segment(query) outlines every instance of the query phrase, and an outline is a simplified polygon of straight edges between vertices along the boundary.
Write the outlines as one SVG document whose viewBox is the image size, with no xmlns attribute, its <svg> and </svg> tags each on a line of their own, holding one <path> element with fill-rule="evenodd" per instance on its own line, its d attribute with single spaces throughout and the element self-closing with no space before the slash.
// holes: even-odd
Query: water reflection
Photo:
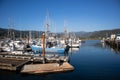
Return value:
<svg viewBox="0 0 120 80">
<path fill-rule="evenodd" d="M 69 53 L 75 53 L 79 51 L 81 49 L 79 48 L 70 48 Z"/>
<path fill-rule="evenodd" d="M 103 48 L 107 48 L 111 50 L 113 52 L 118 54 L 119 52 L 120 54 L 120 49 L 117 48 L 109 45 L 104 42 L 101 43 Z"/>
<path fill-rule="evenodd" d="M 79 51 L 81 47 L 82 43 L 79 43 L 79 48 L 70 48 L 69 52 L 71 53 L 75 53 Z"/>
<path fill-rule="evenodd" d="M 106 46 L 104 42 L 102 42 L 102 47 L 105 48 Z"/>
<path fill-rule="evenodd" d="M 120 53 L 120 50 L 112 47 L 110 47 L 110 50 L 115 53 L 118 54 Z"/>
<path fill-rule="evenodd" d="M 101 49 L 104 48 L 104 49 L 108 49 L 114 53 L 119 54 L 120 53 L 120 49 L 117 48 L 106 44 L 105 42 L 101 42 L 100 40 L 88 40 L 88 41 L 86 41 L 87 43 L 84 46 L 91 46 L 91 47 L 95 47 L 95 48 L 101 48 Z M 82 46 L 83 46 L 83 45 Z"/>
</svg>

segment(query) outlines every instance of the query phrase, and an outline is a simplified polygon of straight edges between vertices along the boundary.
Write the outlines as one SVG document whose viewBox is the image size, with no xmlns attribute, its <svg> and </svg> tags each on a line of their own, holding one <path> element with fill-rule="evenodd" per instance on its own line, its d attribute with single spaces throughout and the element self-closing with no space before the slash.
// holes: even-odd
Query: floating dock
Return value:
<svg viewBox="0 0 120 80">
<path fill-rule="evenodd" d="M 34 64 L 24 65 L 23 70 L 22 68 L 21 73 L 32 74 L 41 74 L 50 73 L 63 72 L 70 71 L 74 70 L 74 67 L 70 64 L 68 62 L 64 62 L 60 64 L 58 63 L 53 63 L 39 64 Z"/>
<path fill-rule="evenodd" d="M 45 54 L 45 64 L 43 64 L 44 59 L 43 58 L 42 56 L 38 55 L 22 54 L 10 54 L 6 52 L 1 52 L 0 55 L 0 69 L 8 70 L 13 71 L 20 71 L 22 73 L 35 74 L 48 73 L 63 72 L 70 71 L 74 70 L 74 67 L 68 63 L 69 59 L 69 56 L 59 56 L 52 54 L 48 54 L 50 55 Z"/>
<path fill-rule="evenodd" d="M 18 59 L 14 58 L 0 58 L 0 69 L 2 69 L 14 71 L 20 70 L 21 67 L 25 64 L 29 62 L 29 60 Z"/>
</svg>

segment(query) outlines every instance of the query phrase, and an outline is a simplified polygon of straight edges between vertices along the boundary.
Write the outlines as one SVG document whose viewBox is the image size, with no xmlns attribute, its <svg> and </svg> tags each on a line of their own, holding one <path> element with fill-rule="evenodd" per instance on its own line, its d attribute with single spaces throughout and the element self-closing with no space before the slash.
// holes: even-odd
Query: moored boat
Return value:
<svg viewBox="0 0 120 80">
<path fill-rule="evenodd" d="M 60 53 L 64 53 L 64 50 L 66 49 L 62 48 L 56 47 L 53 47 L 49 48 L 45 48 L 45 52 L 51 52 Z M 33 51 L 37 52 L 37 51 L 41 53 L 42 51 L 42 47 L 41 46 L 33 45 L 31 46 L 32 50 Z"/>
</svg>

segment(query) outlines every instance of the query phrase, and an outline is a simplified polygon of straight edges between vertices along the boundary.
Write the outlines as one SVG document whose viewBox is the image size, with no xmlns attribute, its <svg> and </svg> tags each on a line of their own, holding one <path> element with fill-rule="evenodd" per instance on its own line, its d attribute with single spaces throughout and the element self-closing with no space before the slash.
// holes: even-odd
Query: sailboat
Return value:
<svg viewBox="0 0 120 80">
<path fill-rule="evenodd" d="M 67 28 L 66 30 L 65 20 L 64 22 L 64 26 L 65 28 L 64 33 L 65 37 L 64 35 L 65 42 L 64 40 L 65 44 L 67 43 L 70 47 L 71 48 L 79 48 L 80 46 L 80 40 L 76 38 L 76 37 L 75 33 L 71 32 L 68 32 Z"/>
<path fill-rule="evenodd" d="M 45 44 L 46 42 L 45 48 L 46 46 L 45 51 L 47 53 L 64 53 L 64 51 L 65 49 L 60 47 L 59 48 L 57 43 L 58 42 L 56 42 L 54 37 L 51 35 L 50 34 L 49 25 L 50 27 L 49 22 L 49 15 L 47 12 L 46 20 L 46 24 L 45 37 Z M 42 52 L 42 44 L 43 46 L 42 42 L 41 45 L 37 46 L 39 45 L 31 45 L 32 50 L 36 52 Z"/>
</svg>

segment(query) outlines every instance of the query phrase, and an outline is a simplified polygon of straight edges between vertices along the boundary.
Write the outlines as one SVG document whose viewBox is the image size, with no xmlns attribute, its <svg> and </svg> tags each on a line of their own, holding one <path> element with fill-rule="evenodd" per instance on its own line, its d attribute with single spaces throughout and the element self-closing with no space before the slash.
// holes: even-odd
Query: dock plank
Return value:
<svg viewBox="0 0 120 80">
<path fill-rule="evenodd" d="M 0 58 L 0 69 L 10 70 L 15 71 L 28 62 L 30 61 L 28 60 L 19 59 L 11 58 Z"/>
<path fill-rule="evenodd" d="M 70 71 L 74 70 L 74 67 L 70 64 L 67 62 L 63 62 L 62 64 L 54 63 L 38 64 L 33 64 L 25 65 L 21 71 L 21 73 L 34 74 L 47 73 L 52 73 L 59 72 Z"/>
</svg>

